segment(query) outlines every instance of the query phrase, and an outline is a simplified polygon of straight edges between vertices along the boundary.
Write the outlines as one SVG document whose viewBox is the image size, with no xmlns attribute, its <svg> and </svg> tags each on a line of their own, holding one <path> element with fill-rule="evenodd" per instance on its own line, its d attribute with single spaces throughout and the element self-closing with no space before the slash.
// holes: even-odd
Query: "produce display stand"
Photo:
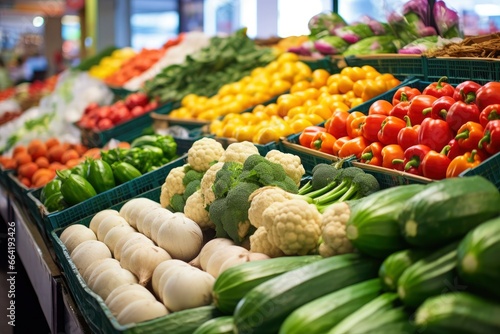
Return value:
<svg viewBox="0 0 500 334">
<path fill-rule="evenodd" d="M 365 65 L 371 66 L 378 70 L 381 73 L 390 73 L 396 76 L 409 77 L 414 77 L 423 80 L 427 80 L 425 64 L 425 57 L 418 55 L 383 54 L 375 54 L 373 55 L 369 55 L 351 56 L 345 57 L 345 61 L 346 65 L 352 67 L 356 66 L 361 67 Z"/>
<path fill-rule="evenodd" d="M 10 169 L 4 169 L 1 165 L 0 167 L 0 186 L 2 186 L 6 188 L 9 188 L 10 183 L 10 179 L 8 175 L 14 171 Z"/>
</svg>

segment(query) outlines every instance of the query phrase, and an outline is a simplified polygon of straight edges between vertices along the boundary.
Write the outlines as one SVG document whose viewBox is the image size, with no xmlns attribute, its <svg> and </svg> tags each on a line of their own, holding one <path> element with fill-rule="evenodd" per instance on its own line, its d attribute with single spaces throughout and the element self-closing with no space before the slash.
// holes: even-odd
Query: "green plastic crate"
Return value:
<svg viewBox="0 0 500 334">
<path fill-rule="evenodd" d="M 115 99 L 123 99 L 125 98 L 132 93 L 134 93 L 134 91 L 131 91 L 121 87 L 108 86 L 111 91 L 115 96 Z"/>
<path fill-rule="evenodd" d="M 369 65 L 373 67 L 381 73 L 390 73 L 397 77 L 414 77 L 423 80 L 427 80 L 426 74 L 425 59 L 423 56 L 413 55 L 385 54 L 383 55 L 349 56 L 344 58 L 347 66 L 354 67 L 361 67 L 365 65 Z"/>
<path fill-rule="evenodd" d="M 448 76 L 448 82 L 452 84 L 458 84 L 464 81 L 471 80 L 481 84 L 485 84 L 491 81 L 500 81 L 500 60 L 494 60 L 470 58 L 460 58 L 445 57 L 441 58 L 426 58 L 426 76 L 425 80 L 433 82 L 438 80 L 443 76 Z"/>
<path fill-rule="evenodd" d="M 500 152 L 483 161 L 477 166 L 471 169 L 466 170 L 459 175 L 459 177 L 466 177 L 470 176 L 479 175 L 484 177 L 490 181 L 500 190 Z"/>
<path fill-rule="evenodd" d="M 10 179 L 8 175 L 11 173 L 15 172 L 14 171 L 13 169 L 4 169 L 4 168 L 0 166 L 0 186 L 4 187 L 5 189 L 9 189 L 10 187 Z"/>
</svg>

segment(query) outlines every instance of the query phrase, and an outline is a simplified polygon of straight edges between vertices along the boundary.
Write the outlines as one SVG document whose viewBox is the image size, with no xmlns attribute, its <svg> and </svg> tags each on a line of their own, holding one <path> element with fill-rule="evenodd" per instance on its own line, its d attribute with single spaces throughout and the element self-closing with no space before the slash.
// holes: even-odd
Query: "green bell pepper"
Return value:
<svg viewBox="0 0 500 334">
<path fill-rule="evenodd" d="M 116 185 L 114 177 L 112 168 L 108 163 L 101 159 L 91 159 L 89 163 L 89 167 L 87 180 L 93 187 L 97 193 L 101 193 L 110 189 L 114 188 Z"/>
<path fill-rule="evenodd" d="M 54 193 L 53 193 L 48 197 L 44 200 L 43 204 L 47 210 L 49 212 L 53 212 L 63 210 L 67 207 L 63 194 L 59 191 Z"/>
<path fill-rule="evenodd" d="M 42 189 L 40 195 L 40 201 L 43 203 L 47 199 L 53 194 L 56 193 L 60 193 L 60 190 L 62 182 L 59 178 L 55 178 L 54 179 L 47 183 Z"/>
<path fill-rule="evenodd" d="M 112 165 L 112 167 L 114 176 L 117 183 L 120 184 L 127 182 L 136 178 L 142 175 L 142 174 L 137 168 L 130 164 L 126 162 L 117 162 Z"/>
<path fill-rule="evenodd" d="M 98 194 L 93 187 L 91 183 L 81 176 L 76 174 L 70 174 L 68 177 L 59 171 L 56 171 L 56 174 L 60 177 L 62 181 L 61 188 L 61 192 L 64 198 L 64 200 L 69 206 L 74 205 L 84 201 Z"/>
</svg>

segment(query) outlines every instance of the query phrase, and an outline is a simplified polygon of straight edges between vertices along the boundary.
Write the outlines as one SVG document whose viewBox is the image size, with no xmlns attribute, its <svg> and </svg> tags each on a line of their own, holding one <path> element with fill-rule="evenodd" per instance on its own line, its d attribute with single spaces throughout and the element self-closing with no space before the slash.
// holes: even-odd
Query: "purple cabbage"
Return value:
<svg viewBox="0 0 500 334">
<path fill-rule="evenodd" d="M 459 17 L 457 12 L 447 7 L 444 1 L 438 0 L 435 4 L 433 8 L 433 13 L 435 20 L 437 29 L 439 33 L 443 37 L 447 38 L 460 37 L 464 37 L 459 28 Z"/>
<path fill-rule="evenodd" d="M 409 13 L 413 13 L 417 14 L 426 26 L 430 24 L 429 10 L 429 5 L 427 0 L 410 0 L 404 4 L 402 10 L 402 14 L 405 15 Z"/>
<path fill-rule="evenodd" d="M 332 55 L 339 54 L 345 51 L 349 44 L 343 39 L 337 36 L 326 36 L 314 42 L 314 46 L 317 51 L 324 55 Z"/>
</svg>

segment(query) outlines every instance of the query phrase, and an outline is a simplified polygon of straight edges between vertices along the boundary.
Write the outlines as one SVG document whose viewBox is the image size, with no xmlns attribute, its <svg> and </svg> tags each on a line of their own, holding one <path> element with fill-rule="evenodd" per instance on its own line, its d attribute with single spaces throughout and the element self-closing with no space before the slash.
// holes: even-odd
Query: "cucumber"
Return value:
<svg viewBox="0 0 500 334">
<path fill-rule="evenodd" d="M 426 298 L 438 295 L 451 290 L 460 289 L 461 286 L 457 280 L 457 275 L 456 271 L 457 263 L 457 254 L 458 240 L 434 252 L 430 255 L 418 261 L 405 270 L 398 281 L 398 293 L 400 298 L 406 306 L 417 308 Z"/>
<path fill-rule="evenodd" d="M 353 284 L 377 277 L 379 261 L 357 254 L 345 254 L 323 259 L 282 274 L 267 281 L 250 290 L 238 304 L 234 313 L 234 320 L 237 332 L 246 334 L 255 333 L 276 333 L 287 316 L 297 308 L 315 299 Z"/>
<path fill-rule="evenodd" d="M 203 324 L 194 331 L 193 334 L 230 334 L 234 333 L 233 316 L 222 316 L 221 317 L 215 318 L 208 321 Z"/>
<path fill-rule="evenodd" d="M 421 332 L 432 334 L 436 333 L 471 334 L 496 334 L 500 333 L 500 304 L 466 292 L 455 292 L 433 297 L 428 299 L 417 309 L 415 319 L 415 324 L 420 333 Z"/>
<path fill-rule="evenodd" d="M 239 302 L 248 291 L 260 284 L 268 280 L 281 274 L 308 264 L 323 259 L 318 255 L 306 255 L 304 256 L 281 257 L 269 259 L 265 261 L 253 261 L 229 268 L 222 273 L 216 280 L 213 287 L 213 296 L 214 304 L 221 312 L 231 315 Z"/>
<path fill-rule="evenodd" d="M 500 262 L 497 255 L 500 254 L 500 218 L 497 217 L 480 225 L 470 232 L 460 243 L 458 249 L 458 271 L 461 278 L 467 283 L 479 291 L 488 295 L 493 294 L 500 299 Z"/>
<path fill-rule="evenodd" d="M 331 334 L 335 334 L 370 333 L 376 329 L 395 322 L 408 319 L 408 315 L 403 311 L 403 307 L 399 305 L 398 295 L 395 293 L 387 292 L 370 301 L 337 324 L 326 333 Z"/>
<path fill-rule="evenodd" d="M 427 250 L 419 249 L 408 249 L 396 252 L 387 257 L 382 264 L 379 270 L 379 277 L 383 284 L 383 288 L 387 291 L 397 292 L 397 283 L 399 278 L 405 270 L 417 261 L 431 254 L 431 252 Z"/>
<path fill-rule="evenodd" d="M 346 226 L 346 230 L 347 236 L 354 246 L 361 252 L 370 256 L 384 259 L 388 256 L 396 251 L 408 248 L 408 246 L 400 232 L 399 225 L 399 213 L 407 200 L 423 190 L 426 186 L 419 184 L 412 184 L 385 189 L 372 194 L 355 202 L 351 210 L 351 214 Z"/>
<path fill-rule="evenodd" d="M 500 193 L 495 185 L 482 176 L 471 176 L 446 179 L 428 184 L 422 192 L 408 200 L 400 214 L 400 228 L 407 242 L 414 246 L 425 247 L 439 247 L 464 236 L 475 227 L 483 222 L 500 214 Z"/>
<path fill-rule="evenodd" d="M 323 334 L 342 320 L 365 304 L 376 298 L 382 291 L 382 286 L 379 279 L 375 278 L 370 280 L 352 285 L 316 299 L 298 308 L 289 315 L 280 327 L 279 334 L 300 334 L 304 333 L 313 334 Z"/>
<path fill-rule="evenodd" d="M 191 334 L 199 327 L 208 321 L 223 315 L 212 305 L 203 306 L 171 313 L 163 317 L 151 320 L 147 322 L 146 321 L 142 327 L 142 323 L 138 326 L 127 329 L 127 333 L 164 333 L 187 334 Z"/>
</svg>

